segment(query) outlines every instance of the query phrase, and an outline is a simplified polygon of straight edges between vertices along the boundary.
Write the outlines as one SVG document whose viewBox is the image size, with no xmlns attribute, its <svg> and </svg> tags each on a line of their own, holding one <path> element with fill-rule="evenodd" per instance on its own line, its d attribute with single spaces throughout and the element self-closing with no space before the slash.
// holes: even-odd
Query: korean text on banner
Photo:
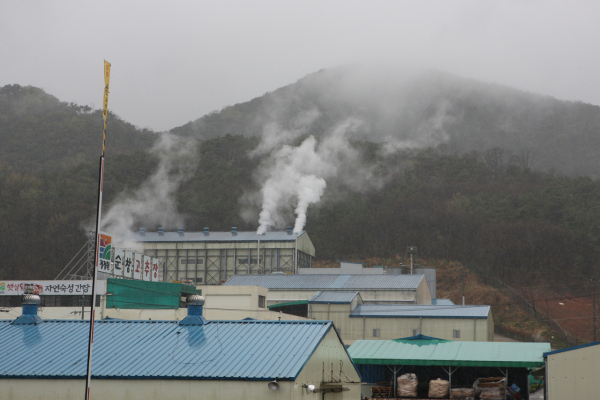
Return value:
<svg viewBox="0 0 600 400">
<path fill-rule="evenodd" d="M 133 278 L 134 262 L 134 253 L 131 251 L 127 251 L 127 249 L 124 253 L 123 270 L 123 276 L 127 278 Z"/>
<path fill-rule="evenodd" d="M 153 257 L 152 260 L 152 268 L 151 281 L 159 281 L 159 259 Z"/>
<path fill-rule="evenodd" d="M 150 256 L 144 255 L 143 264 L 143 276 L 142 280 L 149 281 L 151 280 L 151 271 L 152 257 Z"/>
<path fill-rule="evenodd" d="M 141 280 L 142 278 L 143 262 L 144 255 L 141 253 L 134 253 L 134 265 L 133 278 L 137 280 Z"/>
<path fill-rule="evenodd" d="M 113 270 L 113 275 L 118 276 L 123 276 L 123 272 L 124 256 L 125 251 L 124 249 L 114 248 L 113 251 L 114 255 Z"/>
</svg>

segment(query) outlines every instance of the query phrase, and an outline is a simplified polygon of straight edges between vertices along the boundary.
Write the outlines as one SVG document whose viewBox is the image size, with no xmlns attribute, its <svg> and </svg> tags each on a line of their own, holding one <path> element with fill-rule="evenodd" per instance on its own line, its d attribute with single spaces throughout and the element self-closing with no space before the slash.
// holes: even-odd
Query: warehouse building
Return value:
<svg viewBox="0 0 600 400">
<path fill-rule="evenodd" d="M 493 341 L 494 329 L 494 322 L 490 306 L 422 305 L 384 304 L 364 304 L 359 292 L 337 292 L 325 291 L 318 294 L 308 301 L 308 318 L 329 320 L 333 321 L 345 344 L 352 344 L 355 340 L 364 339 L 386 340 L 409 336 L 415 336 L 421 334 L 456 341 Z M 280 307 L 272 307 L 273 311 Z"/>
<path fill-rule="evenodd" d="M 269 306 L 279 303 L 302 300 L 307 301 L 320 291 L 349 292 L 359 292 L 364 304 L 431 304 L 431 295 L 424 275 L 369 275 L 331 274 L 295 275 L 275 274 L 273 275 L 235 275 L 223 284 L 227 286 L 261 286 L 269 289 L 267 300 Z"/>
<path fill-rule="evenodd" d="M 544 353 L 544 358 L 546 359 L 545 394 L 545 398 L 549 400 L 571 399 L 584 400 L 594 400 L 599 398 L 600 394 L 600 383 L 598 379 L 600 375 L 600 341 L 591 343 Z"/>
<path fill-rule="evenodd" d="M 449 388 L 472 388 L 477 379 L 495 377 L 504 378 L 503 387 L 515 385 L 520 389 L 521 399 L 528 399 L 529 369 L 544 366 L 544 353 L 550 349 L 550 343 L 486 342 L 459 342 L 421 335 L 393 340 L 358 340 L 348 350 L 354 362 L 358 366 L 364 383 L 362 395 L 371 397 L 371 387 L 387 386 L 390 393 L 397 393 L 397 377 L 406 373 L 415 373 L 419 383 L 417 396 L 421 398 L 427 397 L 428 384 L 431 380 L 442 379 L 449 381 Z M 483 396 L 480 398 L 504 398 L 504 388 L 499 396 Z M 556 398 L 565 399 L 583 399 L 572 395 Z"/>
<path fill-rule="evenodd" d="M 326 393 L 328 399 L 355 399 L 360 397 L 360 377 L 331 321 L 209 321 L 202 316 L 203 297 L 193 295 L 188 298 L 188 316 L 181 321 L 152 321 L 102 320 L 95 323 L 91 394 L 92 399 L 147 399 L 151 398 L 206 399 L 319 399 Z M 34 300 L 24 304 L 23 315 L 12 321 L 0 321 L 0 342 L 5 350 L 0 359 L 0 383 L 3 399 L 49 398 L 75 399 L 84 395 L 89 322 L 80 320 L 41 320 Z"/>
<path fill-rule="evenodd" d="M 298 268 L 313 268 L 315 256 L 315 248 L 306 232 L 295 234 L 290 226 L 285 232 L 269 232 L 259 235 L 255 232 L 239 232 L 235 227 L 229 232 L 212 232 L 206 227 L 203 232 L 185 232 L 183 228 L 176 232 L 166 232 L 161 228 L 156 232 L 147 232 L 142 228 L 136 233 L 122 238 L 114 243 L 114 247 L 125 248 L 142 245 L 146 255 L 157 257 L 160 261 L 163 282 L 182 281 L 193 285 L 218 284 L 237 274 L 268 274 L 276 272 L 295 273 Z"/>
</svg>

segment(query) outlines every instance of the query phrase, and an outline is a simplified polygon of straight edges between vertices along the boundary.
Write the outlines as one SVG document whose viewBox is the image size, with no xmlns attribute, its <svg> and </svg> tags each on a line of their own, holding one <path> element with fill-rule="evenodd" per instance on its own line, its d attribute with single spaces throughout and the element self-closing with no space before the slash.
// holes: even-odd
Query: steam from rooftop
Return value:
<svg viewBox="0 0 600 400">
<path fill-rule="evenodd" d="M 158 164 L 154 173 L 133 192 L 122 192 L 102 218 L 102 230 L 110 233 L 115 237 L 121 237 L 134 231 L 136 226 L 142 223 L 149 226 L 156 225 L 168 228 L 176 228 L 184 225 L 184 218 L 177 212 L 176 201 L 174 195 L 182 182 L 190 178 L 197 168 L 197 143 L 192 139 L 184 138 L 165 132 L 160 135 L 150 153 L 158 157 Z"/>
</svg>

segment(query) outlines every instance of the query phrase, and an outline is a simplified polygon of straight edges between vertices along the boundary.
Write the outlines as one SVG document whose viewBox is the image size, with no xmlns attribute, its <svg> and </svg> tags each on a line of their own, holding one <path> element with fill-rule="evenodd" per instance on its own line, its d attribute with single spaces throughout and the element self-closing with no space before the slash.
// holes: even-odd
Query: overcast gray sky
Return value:
<svg viewBox="0 0 600 400">
<path fill-rule="evenodd" d="M 103 92 L 103 59 L 112 63 L 109 109 L 127 121 L 141 127 L 165 131 L 225 106 L 246 101 L 295 81 L 319 69 L 356 62 L 394 65 L 409 64 L 448 71 L 462 76 L 506 85 L 567 100 L 578 100 L 600 105 L 599 55 L 600 35 L 600 2 L 590 1 L 394 1 L 148 1 L 104 1 L 100 2 L 64 1 L 1 1 L 0 6 L 0 86 L 14 84 L 38 86 L 61 100 L 101 107 Z"/>
</svg>

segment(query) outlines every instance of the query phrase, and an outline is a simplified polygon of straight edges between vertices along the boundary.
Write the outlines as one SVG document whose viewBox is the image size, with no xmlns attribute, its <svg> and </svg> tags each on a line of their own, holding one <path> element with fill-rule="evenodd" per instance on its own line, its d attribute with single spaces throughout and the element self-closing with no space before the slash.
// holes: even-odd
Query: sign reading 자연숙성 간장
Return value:
<svg viewBox="0 0 600 400">
<path fill-rule="evenodd" d="M 33 284 L 33 289 L 35 294 L 44 295 L 91 295 L 92 291 L 92 280 L 86 280 L 77 281 L 69 280 L 58 280 L 52 281 L 32 280 L 16 280 L 6 281 L 0 281 L 0 296 L 8 296 L 23 295 L 27 284 Z M 105 281 L 97 280 L 96 287 L 97 294 L 105 294 Z"/>
</svg>

